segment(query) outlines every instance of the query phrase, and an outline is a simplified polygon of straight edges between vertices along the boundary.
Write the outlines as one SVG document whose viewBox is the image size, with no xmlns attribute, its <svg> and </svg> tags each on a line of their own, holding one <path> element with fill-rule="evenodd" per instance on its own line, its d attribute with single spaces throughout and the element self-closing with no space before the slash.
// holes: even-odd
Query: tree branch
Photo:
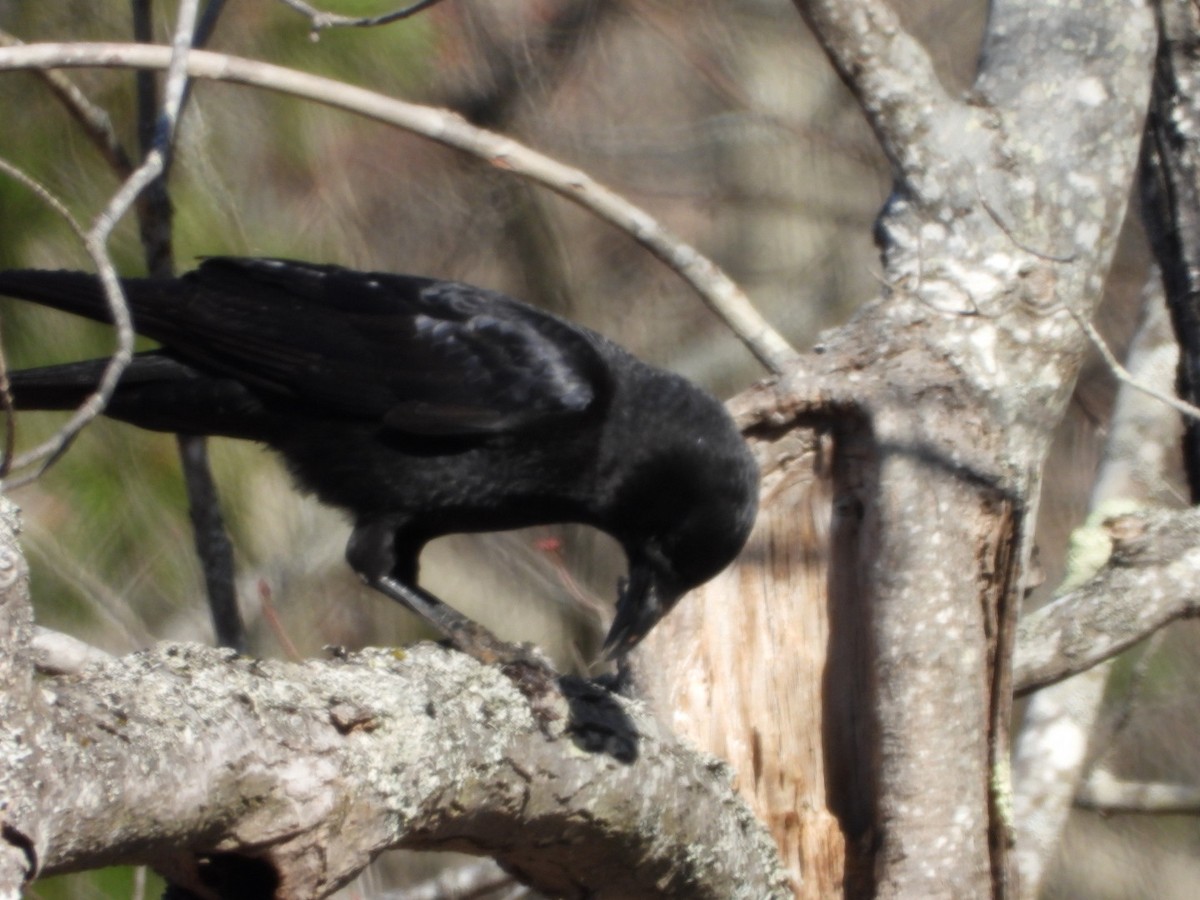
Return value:
<svg viewBox="0 0 1200 900">
<path fill-rule="evenodd" d="M 372 27 L 388 24 L 411 17 L 437 4 L 441 0 L 420 0 L 408 6 L 375 17 L 350 17 L 320 10 L 300 0 L 281 0 L 284 4 L 306 16 L 311 20 L 314 31 L 337 26 L 346 27 Z"/>
<path fill-rule="evenodd" d="M 1098 770 L 1082 785 L 1075 799 L 1076 807 L 1108 814 L 1176 815 L 1200 816 L 1200 788 L 1193 785 L 1152 782 L 1136 782 L 1119 779 L 1106 771 Z"/>
<path fill-rule="evenodd" d="M 97 660 L 75 675 L 32 680 L 31 627 L 23 564 L 10 531 L 0 540 L 0 735 L 7 762 L 0 774 L 0 894 L 11 895 L 30 877 L 121 863 L 150 863 L 176 883 L 202 892 L 224 877 L 255 878 L 281 898 L 324 896 L 355 876 L 376 854 L 390 847 L 455 850 L 494 856 L 521 879 L 554 896 L 756 898 L 789 896 L 774 846 L 733 791 L 729 769 L 660 731 L 642 708 L 583 681 L 571 680 L 531 699 L 498 670 L 428 643 L 405 651 L 382 649 L 300 664 L 248 659 L 223 650 L 170 644 L 131 656 Z"/>
<path fill-rule="evenodd" d="M 932 175 L 929 166 L 930 138 L 961 118 L 956 111 L 960 105 L 946 93 L 924 48 L 905 30 L 893 9 L 881 0 L 796 0 L 796 5 L 843 80 L 853 92 L 902 183 L 913 185 L 923 182 Z"/>
<path fill-rule="evenodd" d="M 147 273 L 155 278 L 175 275 L 172 210 L 167 181 L 174 159 L 176 122 L 182 115 L 190 98 L 191 82 L 184 69 L 187 52 L 203 46 L 214 30 L 223 6 L 223 0 L 209 0 L 201 18 L 197 0 L 192 0 L 179 6 L 173 48 L 176 55 L 160 103 L 154 71 L 143 70 L 136 72 L 138 133 L 141 153 L 160 152 L 164 161 L 162 171 L 144 194 L 137 213 Z M 176 438 L 197 556 L 201 564 L 216 644 L 244 651 L 247 638 L 236 595 L 233 546 L 224 523 L 215 480 L 209 460 L 206 436 L 178 434 Z M 152 33 L 152 5 L 146 0 L 136 0 L 133 5 L 135 39 L 148 44 Z"/>
<path fill-rule="evenodd" d="M 36 669 L 40 674 L 57 675 L 80 675 L 89 664 L 109 661 L 111 656 L 98 648 L 67 634 L 42 627 L 35 627 L 31 647 Z"/>
<path fill-rule="evenodd" d="M 1025 693 L 1082 671 L 1130 647 L 1171 621 L 1200 613 L 1200 508 L 1180 511 L 1158 511 L 1106 520 L 1103 529 L 1113 548 L 1107 565 L 1084 585 L 1024 618 L 1020 623 L 1015 668 L 1016 692 Z"/>
<path fill-rule="evenodd" d="M 818 30 L 879 131 L 898 169 L 898 182 L 875 228 L 884 255 L 886 291 L 862 308 L 851 325 L 825 336 L 821 350 L 857 377 L 861 427 L 839 422 L 836 500 L 839 575 L 830 601 L 863 636 L 847 655 L 867 645 L 869 675 L 843 711 L 847 766 L 868 787 L 852 798 L 849 839 L 873 848 L 862 864 L 878 897 L 1007 895 L 1014 890 L 1008 786 L 1014 620 L 1023 592 L 1047 447 L 1071 393 L 1085 341 L 1069 310 L 1088 316 L 1097 301 L 1123 221 L 1145 113 L 1154 43 L 1153 16 L 1147 4 L 1113 0 L 1057 5 L 1024 0 L 994 0 L 971 102 L 946 102 L 924 59 L 879 0 L 851 0 L 840 14 L 831 0 L 813 0 Z M 866 42 L 862 65 L 885 67 L 879 74 L 859 74 L 855 42 Z"/>
<path fill-rule="evenodd" d="M 60 457 L 87 424 L 101 414 L 131 356 L 134 336 L 130 318 L 115 270 L 106 248 L 107 239 L 116 222 L 132 201 L 130 186 L 134 184 L 132 174 L 88 231 L 77 221 L 63 202 L 37 181 L 6 161 L 0 159 L 0 170 L 24 185 L 63 218 L 84 246 L 99 274 L 116 330 L 116 347 L 96 389 L 55 434 L 35 447 L 14 458 L 6 455 L 3 466 L 4 484 L 10 487 L 21 484 L 38 474 Z M 42 464 L 33 476 L 8 478 L 9 473 L 36 463 Z"/>
<path fill-rule="evenodd" d="M 1095 729 L 1111 666 L 1111 660 L 1068 679 L 1037 691 L 1027 704 L 1013 752 L 1013 809 L 1019 832 L 1016 851 L 1023 893 L 1037 897 L 1048 866 L 1056 854 L 1085 765 L 1094 754 Z M 1068 558 L 1068 571 L 1061 590 L 1074 589 L 1096 575 L 1111 555 L 1111 541 L 1100 523 L 1117 514 L 1173 501 L 1175 494 L 1166 474 L 1172 467 L 1172 450 L 1178 443 L 1180 422 L 1170 407 L 1127 383 L 1119 390 L 1109 424 L 1105 453 L 1092 490 L 1088 523 L 1073 533 Z M 1159 393 L 1170 388 L 1178 358 L 1157 273 L 1151 273 L 1144 288 L 1142 321 L 1127 354 L 1128 366 L 1140 385 L 1152 385 Z"/>
<path fill-rule="evenodd" d="M 273 65 L 207 51 L 191 51 L 186 60 L 190 77 L 243 84 L 290 94 L 399 127 L 477 157 L 502 170 L 510 171 L 560 194 L 623 231 L 684 278 L 764 366 L 780 373 L 797 355 L 783 337 L 768 324 L 737 285 L 710 260 L 663 227 L 656 219 L 580 171 L 528 148 L 507 137 L 472 126 L 455 113 L 405 102 L 329 79 Z M 93 67 L 167 68 L 171 57 L 169 48 L 142 45 L 77 43 L 73 44 L 36 44 L 0 49 L 0 70 Z"/>
<path fill-rule="evenodd" d="M 105 110 L 90 101 L 80 88 L 60 71 L 42 69 L 38 74 L 63 106 L 83 128 L 85 136 L 92 142 L 120 179 L 127 178 L 133 171 L 134 165 L 116 133 L 111 118 Z M 0 30 L 0 46 L 22 46 L 23 42 L 11 34 Z"/>
</svg>

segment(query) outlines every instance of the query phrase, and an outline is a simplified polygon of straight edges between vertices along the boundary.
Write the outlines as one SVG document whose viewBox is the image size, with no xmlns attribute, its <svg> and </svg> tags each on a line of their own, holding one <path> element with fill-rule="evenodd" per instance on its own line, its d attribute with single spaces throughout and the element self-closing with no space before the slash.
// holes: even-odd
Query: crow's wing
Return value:
<svg viewBox="0 0 1200 900">
<path fill-rule="evenodd" d="M 607 391 L 606 369 L 591 334 L 501 294 L 458 283 L 277 260 L 208 259 L 189 278 L 204 289 L 204 299 L 243 319 L 231 330 L 225 318 L 204 335 L 219 358 L 213 359 L 226 373 L 341 413 L 376 416 L 394 430 L 424 434 L 469 434 L 519 430 L 550 419 L 581 414 Z"/>
<path fill-rule="evenodd" d="M 304 405 L 317 415 L 371 418 L 396 431 L 434 435 L 479 434 L 518 430 L 581 414 L 606 397 L 610 389 L 598 336 L 498 293 L 462 284 L 401 275 L 357 272 L 339 267 L 269 259 L 211 258 L 180 279 L 129 279 L 125 284 L 137 331 L 162 343 L 169 354 L 205 372 L 236 379 L 265 399 Z M 106 318 L 94 278 L 63 272 L 4 273 L 1 289 L 97 318 Z M 79 301 L 81 290 L 93 295 Z"/>
</svg>

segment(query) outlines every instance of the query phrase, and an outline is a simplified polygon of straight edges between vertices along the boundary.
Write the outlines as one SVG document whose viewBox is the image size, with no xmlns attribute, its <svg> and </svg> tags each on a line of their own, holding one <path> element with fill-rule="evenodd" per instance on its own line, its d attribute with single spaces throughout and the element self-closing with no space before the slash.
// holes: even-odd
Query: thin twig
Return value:
<svg viewBox="0 0 1200 900">
<path fill-rule="evenodd" d="M 6 364 L 0 355 L 0 398 L 5 414 L 6 423 L 3 456 L 0 466 L 0 480 L 7 485 L 7 477 L 12 468 L 22 466 L 21 459 L 14 459 L 15 439 L 15 422 L 13 401 L 9 389 L 9 383 Z M 84 231 L 65 204 L 43 185 L 5 159 L 0 158 L 0 170 L 29 189 L 67 222 L 69 226 L 81 240 L 85 239 Z M 41 446 L 52 447 L 54 439 Z M 71 440 L 68 436 L 66 444 Z M 79 427 L 83 427 L 85 420 Z"/>
<path fill-rule="evenodd" d="M 187 496 L 194 544 L 202 569 L 209 608 L 217 644 L 241 651 L 246 649 L 247 637 L 237 598 L 233 544 L 225 524 L 216 483 L 208 453 L 208 442 L 206 436 L 179 434 L 176 439 Z M 161 257 L 163 274 L 175 274 L 172 247 L 171 209 L 167 194 L 167 176 L 174 154 L 174 139 L 172 134 L 160 147 L 165 156 L 166 167 L 159 181 L 161 202 L 148 207 L 144 215 L 162 219 L 156 230 L 165 236 L 166 244 Z M 224 0 L 208 0 L 202 16 L 194 22 L 190 33 L 177 31 L 175 45 L 182 52 L 203 46 L 211 37 L 224 4 Z M 164 102 L 177 104 L 177 117 L 182 115 L 190 97 L 192 83 L 183 69 L 175 96 L 169 83 Z M 147 256 L 153 257 L 155 248 L 147 247 Z M 151 222 L 151 232 L 157 227 Z"/>
<path fill-rule="evenodd" d="M 56 434 L 46 441 L 12 460 L 9 470 L 20 470 L 40 461 L 41 465 L 36 473 L 10 481 L 5 479 L 4 487 L 18 486 L 34 478 L 61 456 L 82 429 L 103 411 L 132 353 L 133 332 L 123 294 L 104 246 L 107 232 L 85 231 L 63 202 L 46 187 L 7 161 L 0 158 L 0 169 L 29 189 L 61 217 L 81 240 L 101 275 L 110 309 L 117 328 L 117 348 L 96 389 Z M 111 203 L 106 213 L 116 209 Z"/>
<path fill-rule="evenodd" d="M 166 161 L 164 153 L 156 146 L 133 173 L 128 177 L 94 221 L 83 242 L 98 271 L 117 333 L 117 347 L 105 370 L 99 387 L 78 410 L 72 422 L 84 415 L 90 420 L 100 413 L 132 357 L 134 333 L 129 312 L 115 268 L 107 251 L 107 242 L 116 226 L 136 201 L 140 194 L 163 173 Z M 188 43 L 195 24 L 197 0 L 181 0 L 175 45 L 170 49 L 164 66 L 168 71 L 166 97 L 159 126 L 162 141 L 168 145 L 173 137 L 187 77 Z M 65 442 L 46 459 L 51 460 L 65 449 Z M 23 48 L 10 48 L 8 52 L 16 52 Z"/>
<path fill-rule="evenodd" d="M 192 49 L 199 9 L 199 0 L 181 0 L 177 14 L 177 24 L 173 39 L 171 60 L 167 72 L 167 81 L 164 90 L 163 107 L 156 139 L 159 149 L 165 153 L 169 152 L 182 109 L 188 78 L 187 58 Z"/>
<path fill-rule="evenodd" d="M 56 96 L 65 108 L 83 128 L 85 133 L 120 178 L 126 178 L 133 172 L 134 164 L 117 135 L 110 116 L 104 109 L 91 102 L 77 86 L 60 70 L 40 70 L 38 74 Z M 24 42 L 0 29 L 0 46 L 21 46 Z"/>
<path fill-rule="evenodd" d="M 158 152 L 163 160 L 162 172 L 148 189 L 138 210 L 141 236 L 149 275 L 166 278 L 175 274 L 171 212 L 167 182 L 174 155 L 174 138 L 189 97 L 191 83 L 183 63 L 188 52 L 211 37 L 224 0 L 209 0 L 202 16 L 198 17 L 198 2 L 192 0 L 181 11 L 173 40 L 174 58 L 180 65 L 169 75 L 160 109 L 152 71 L 138 72 L 138 127 L 143 153 Z M 204 435 L 176 435 L 176 440 L 184 479 L 195 548 L 201 565 L 217 645 L 244 651 L 247 637 L 237 601 L 233 548 L 224 523 Z M 149 41 L 153 30 L 151 5 L 145 0 L 134 0 L 134 34 L 144 43 Z"/>
<path fill-rule="evenodd" d="M 1111 351 L 1102 337 L 1091 323 L 1072 309 L 1071 314 L 1079 326 L 1098 351 L 1114 376 L 1121 382 L 1136 390 L 1162 402 L 1189 418 L 1200 421 L 1200 408 L 1138 380 L 1123 366 Z"/>
<path fill-rule="evenodd" d="M 272 590 L 268 582 L 264 579 L 259 579 L 258 586 L 258 592 L 262 617 L 268 628 L 275 637 L 284 653 L 286 659 L 296 662 L 304 661 L 305 656 L 296 645 L 288 633 L 287 629 L 272 600 Z"/>
<path fill-rule="evenodd" d="M 81 241 L 86 239 L 85 230 L 62 200 L 52 193 L 48 188 L 7 160 L 0 156 L 0 170 L 27 188 L 62 218 Z"/>
<path fill-rule="evenodd" d="M 1018 238 L 1004 219 L 985 196 L 976 178 L 976 188 L 982 206 L 994 222 L 1017 248 L 1023 251 L 1046 261 L 1065 264 L 1074 262 L 1078 257 L 1078 253 L 1074 252 L 1067 254 L 1052 254 L 1045 251 L 1041 251 Z"/>
<path fill-rule="evenodd" d="M 308 17 L 311 21 L 314 31 L 332 27 L 374 27 L 409 18 L 441 2 L 441 0 L 421 0 L 407 7 L 374 17 L 351 17 L 319 10 L 300 0 L 281 0 L 284 4 Z"/>
<path fill-rule="evenodd" d="M 484 160 L 496 168 L 515 173 L 560 194 L 623 231 L 681 276 L 766 368 L 779 373 L 797 359 L 797 352 L 761 315 L 738 286 L 712 262 L 641 209 L 581 171 L 535 151 L 510 138 L 472 126 L 460 116 L 444 110 L 409 103 L 326 78 L 274 65 L 196 49 L 187 56 L 188 73 L 194 77 L 244 84 L 301 97 L 411 131 Z M 0 49 L 0 70 L 59 67 L 114 67 L 165 68 L 170 57 L 166 48 L 142 45 L 77 43 L 73 44 L 39 44 Z"/>
<path fill-rule="evenodd" d="M 201 49 L 206 47 L 214 32 L 218 21 L 225 6 L 225 0 L 207 0 L 205 7 L 196 25 L 192 43 L 192 49 Z M 193 83 L 190 79 L 185 85 L 182 107 L 186 107 L 189 100 Z"/>
</svg>

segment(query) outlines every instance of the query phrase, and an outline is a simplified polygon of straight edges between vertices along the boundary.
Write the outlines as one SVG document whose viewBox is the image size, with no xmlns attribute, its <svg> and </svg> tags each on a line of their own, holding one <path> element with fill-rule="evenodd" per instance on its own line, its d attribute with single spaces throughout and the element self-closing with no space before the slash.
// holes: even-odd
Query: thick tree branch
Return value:
<svg viewBox="0 0 1200 900">
<path fill-rule="evenodd" d="M 882 0 L 796 0 L 796 5 L 843 80 L 855 94 L 882 147 L 893 164 L 899 181 L 907 186 L 928 182 L 942 167 L 929 168 L 930 154 L 937 152 L 937 142 L 931 137 L 961 120 L 959 104 L 947 95 L 937 76 L 927 51 L 905 30 L 894 10 Z"/>
<path fill-rule="evenodd" d="M 1104 526 L 1113 549 L 1108 563 L 1092 580 L 1024 618 L 1020 624 L 1014 679 L 1018 692 L 1026 692 L 1080 672 L 1126 649 L 1173 620 L 1200 613 L 1200 509 L 1159 511 L 1110 519 Z"/>
<path fill-rule="evenodd" d="M 41 764 L 37 748 L 45 730 L 45 722 L 30 713 L 38 697 L 33 677 L 33 660 L 28 650 L 33 634 L 32 608 L 28 600 L 28 568 L 16 545 L 20 524 L 17 507 L 0 499 L 0 758 L 6 761 L 0 768 L 0 897 L 15 897 L 37 863 L 37 849 L 42 839 L 40 801 L 36 791 L 14 789 L 18 769 L 37 770 Z"/>
<path fill-rule="evenodd" d="M 709 259 L 671 233 L 647 213 L 578 170 L 528 148 L 511 139 L 470 125 L 460 116 L 448 111 L 416 105 L 329 79 L 273 65 L 206 51 L 192 51 L 187 58 L 187 72 L 191 77 L 239 83 L 290 94 L 405 129 L 487 161 L 496 168 L 514 172 L 565 197 L 630 235 L 688 282 L 764 366 L 778 373 L 797 355 L 783 337 L 768 324 L 737 285 Z M 169 48 L 141 45 L 76 43 L 72 44 L 36 44 L 0 49 L 0 70 L 95 67 L 167 68 L 171 58 Z"/>
<path fill-rule="evenodd" d="M 494 856 L 522 879 L 555 896 L 760 898 L 788 896 L 774 846 L 732 790 L 729 770 L 662 733 L 638 706 L 581 681 L 529 698 L 503 673 L 431 644 L 400 650 L 369 650 L 332 661 L 296 664 L 248 659 L 217 649 L 177 644 L 93 663 L 82 674 L 31 681 L 30 620 L 23 564 L 10 534 L 0 545 L 0 571 L 7 589 L 0 597 L 0 745 L 8 762 L 0 771 L 0 895 L 10 896 L 29 877 L 120 863 L 150 863 L 176 883 L 201 890 L 231 871 L 259 880 L 281 898 L 323 896 L 349 880 L 378 853 L 390 847 L 457 850 Z"/>
<path fill-rule="evenodd" d="M 845 816 L 851 839 L 878 847 L 866 862 L 879 897 L 1004 895 L 1012 890 L 1012 825 L 1007 798 L 1012 645 L 1048 443 L 1071 394 L 1085 342 L 1072 313 L 1089 317 L 1100 292 L 1122 224 L 1145 111 L 1154 44 L 1153 17 L 1147 6 L 1117 0 L 1047 4 L 1025 0 L 994 1 L 971 103 L 944 104 L 917 57 L 916 87 L 887 95 L 889 79 L 911 84 L 897 67 L 906 38 L 879 2 L 851 1 L 848 34 L 864 33 L 872 64 L 889 66 L 865 89 L 852 66 L 845 66 L 875 126 L 899 130 L 884 139 L 899 168 L 899 182 L 875 229 L 884 250 L 886 292 L 820 347 L 827 366 L 857 379 L 858 423 L 840 423 L 835 481 L 835 564 L 843 571 L 830 602 L 867 634 L 872 678 L 843 712 L 846 741 L 832 752 L 874 746 L 848 764 L 857 773 L 875 769 L 878 791 Z M 914 108 L 881 111 L 881 95 Z M 818 2 L 813 9 L 834 18 L 833 4 Z M 921 135 L 922 103 L 934 119 Z M 855 38 L 845 37 L 833 52 L 849 52 Z"/>
<path fill-rule="evenodd" d="M 393 846 L 492 854 L 532 884 L 557 896 L 658 897 L 660 889 L 711 898 L 784 896 L 770 844 L 729 788 L 729 772 L 658 733 L 646 718 L 605 693 L 578 685 L 532 706 L 504 675 L 436 647 L 370 651 L 331 663 L 290 664 L 232 658 L 227 652 L 191 646 L 168 646 L 89 668 L 86 675 L 42 684 L 54 699 L 44 714 L 50 730 L 38 748 L 43 764 L 17 789 L 28 796 L 49 772 L 62 789 L 41 800 L 39 862 L 46 875 L 125 862 L 155 864 L 177 883 L 195 885 L 218 854 L 261 861 L 279 881 L 278 897 L 321 896 L 349 880 L 379 851 Z"/>
</svg>

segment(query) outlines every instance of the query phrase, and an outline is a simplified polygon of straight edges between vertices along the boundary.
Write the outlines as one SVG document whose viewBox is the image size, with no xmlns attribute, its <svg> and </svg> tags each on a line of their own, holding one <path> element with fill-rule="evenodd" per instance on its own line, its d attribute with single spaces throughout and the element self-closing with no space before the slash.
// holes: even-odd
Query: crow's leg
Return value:
<svg viewBox="0 0 1200 900">
<path fill-rule="evenodd" d="M 559 675 L 548 659 L 533 644 L 516 644 L 503 641 L 485 627 L 447 605 L 427 591 L 389 575 L 367 582 L 370 586 L 401 604 L 439 630 L 454 648 L 469 655 L 485 665 L 498 664 L 518 689 L 534 703 L 535 713 L 541 718 L 555 718 L 550 714 L 538 711 L 540 700 L 552 691 Z"/>
<path fill-rule="evenodd" d="M 430 624 L 446 637 L 453 646 L 486 664 L 530 661 L 533 657 L 528 647 L 503 641 L 485 627 L 449 606 L 432 594 L 414 585 L 407 584 L 390 574 L 367 583 L 373 588 L 401 604 Z"/>
<path fill-rule="evenodd" d="M 417 562 L 420 545 L 403 541 L 398 537 L 404 532 L 395 519 L 384 519 L 360 523 L 353 531 L 346 553 L 347 562 L 369 586 L 401 604 L 430 624 L 448 639 L 453 647 L 488 665 L 499 663 L 512 673 L 520 673 L 523 679 L 527 672 L 535 670 L 547 677 L 554 677 L 554 669 L 532 645 L 513 644 L 501 640 L 488 629 L 449 606 L 432 594 L 416 586 Z"/>
</svg>

